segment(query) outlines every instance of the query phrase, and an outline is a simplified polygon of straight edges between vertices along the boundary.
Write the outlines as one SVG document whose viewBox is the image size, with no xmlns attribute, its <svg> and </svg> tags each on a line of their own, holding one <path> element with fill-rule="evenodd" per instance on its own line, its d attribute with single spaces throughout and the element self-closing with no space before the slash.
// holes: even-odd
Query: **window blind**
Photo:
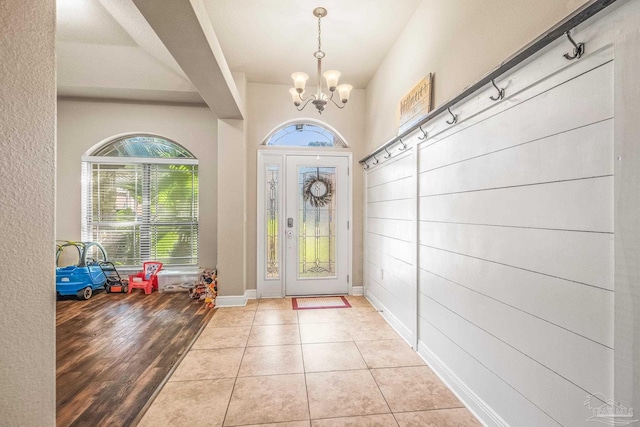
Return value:
<svg viewBox="0 0 640 427">
<path fill-rule="evenodd" d="M 107 251 L 109 259 L 117 265 L 126 266 L 139 266 L 143 261 L 154 260 L 162 262 L 166 265 L 198 265 L 198 166 L 182 164 L 150 164 L 85 162 L 83 168 L 83 188 L 85 192 L 82 207 L 83 225 L 82 229 L 83 239 L 100 242 Z"/>
</svg>

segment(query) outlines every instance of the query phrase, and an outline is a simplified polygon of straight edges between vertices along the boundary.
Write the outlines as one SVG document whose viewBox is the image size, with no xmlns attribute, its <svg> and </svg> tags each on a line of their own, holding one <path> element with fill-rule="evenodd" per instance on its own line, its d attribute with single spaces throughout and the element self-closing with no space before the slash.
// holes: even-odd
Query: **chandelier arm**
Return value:
<svg viewBox="0 0 640 427">
<path fill-rule="evenodd" d="M 329 100 L 340 109 L 342 109 L 344 108 L 346 104 L 344 103 L 340 103 L 342 104 L 335 103 L 337 102 L 333 100 L 333 95 Z"/>
<path fill-rule="evenodd" d="M 306 102 L 300 107 L 296 107 L 297 110 L 300 111 L 304 110 L 308 103 L 312 101 L 314 98 L 313 96 L 309 96 L 306 100 Z M 295 104 L 293 105 L 295 106 Z"/>
<path fill-rule="evenodd" d="M 298 93 L 298 98 L 299 96 L 300 101 L 304 102 L 308 102 L 315 98 L 315 95 L 311 94 L 305 98 L 301 95 L 303 94 Z"/>
</svg>

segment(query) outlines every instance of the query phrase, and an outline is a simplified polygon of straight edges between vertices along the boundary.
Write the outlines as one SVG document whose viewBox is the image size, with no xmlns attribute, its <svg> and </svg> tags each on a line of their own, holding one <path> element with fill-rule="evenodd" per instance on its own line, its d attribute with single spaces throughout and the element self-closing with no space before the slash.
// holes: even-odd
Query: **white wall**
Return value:
<svg viewBox="0 0 640 427">
<path fill-rule="evenodd" d="M 368 150 L 371 151 L 389 140 L 398 133 L 397 111 L 400 99 L 429 73 L 435 73 L 434 84 L 434 105 L 437 106 L 452 98 L 512 54 L 583 4 L 587 0 L 547 0 L 525 1 L 503 0 L 470 1 L 464 0 L 423 0 L 367 87 L 365 138 Z"/>
<path fill-rule="evenodd" d="M 247 89 L 247 195 L 247 274 L 247 288 L 256 289 L 256 206 L 257 198 L 256 191 L 257 181 L 256 170 L 258 149 L 270 132 L 283 123 L 296 118 L 311 118 L 325 122 L 334 128 L 346 139 L 354 158 L 353 168 L 357 168 L 357 160 L 365 155 L 364 132 L 364 90 L 353 89 L 350 100 L 344 109 L 340 110 L 330 104 L 320 116 L 311 104 L 303 112 L 298 112 L 292 104 L 288 86 L 250 83 Z M 357 190 L 363 187 L 362 174 L 353 173 L 353 265 L 352 286 L 362 286 L 362 214 L 363 193 Z M 313 88 L 307 88 L 310 93 Z"/>
<path fill-rule="evenodd" d="M 417 334 L 418 351 L 487 425 L 589 425 L 593 410 L 613 398 L 626 408 L 638 407 L 637 340 L 637 264 L 638 136 L 637 113 L 640 109 L 637 97 L 630 96 L 640 49 L 640 0 L 622 1 L 573 31 L 575 37 L 586 42 L 587 54 L 580 60 L 568 61 L 561 56 L 570 49 L 562 38 L 516 69 L 497 79 L 499 85 L 506 88 L 506 99 L 498 103 L 488 100 L 496 91 L 488 85 L 453 107 L 460 120 L 454 127 L 446 124 L 448 114 L 439 116 L 425 126 L 430 138 L 419 142 L 417 133 L 406 139 L 410 147 L 405 155 L 393 148 L 394 157 L 366 171 L 367 208 L 365 293 L 409 342 Z M 417 192 L 410 192 L 413 167 L 417 169 Z M 417 235 L 418 258 L 414 261 L 412 230 Z M 406 314 L 416 305 L 418 325 Z M 412 283 L 412 266 L 418 278 Z M 584 402 L 592 395 L 591 406 Z"/>
<path fill-rule="evenodd" d="M 199 202 L 200 217 L 199 222 L 199 254 L 200 266 L 213 268 L 217 262 L 217 189 L 218 185 L 217 164 L 217 119 L 206 106 L 172 105 L 73 99 L 60 99 L 58 105 L 57 195 L 57 223 L 56 238 L 63 240 L 79 240 L 81 236 L 81 158 L 90 148 L 104 140 L 122 134 L 139 132 L 156 134 L 180 143 L 195 155 L 199 162 L 200 197 Z"/>
<path fill-rule="evenodd" d="M 27 2 L 16 0 L 0 2 L 0 20 L 2 27 L 0 34 L 0 148 L 4 153 L 0 160 L 0 175 L 2 182 L 0 189 L 0 259 L 0 377 L 0 424 L 10 426 L 55 426 L 55 295 L 53 291 L 55 250 L 55 89 L 55 2 L 46 0 Z"/>
</svg>

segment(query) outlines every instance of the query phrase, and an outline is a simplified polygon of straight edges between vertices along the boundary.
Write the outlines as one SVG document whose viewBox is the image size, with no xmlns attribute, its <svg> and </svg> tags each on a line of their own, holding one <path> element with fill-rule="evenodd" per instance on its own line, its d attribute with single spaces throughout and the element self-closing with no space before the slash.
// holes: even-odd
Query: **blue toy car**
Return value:
<svg viewBox="0 0 640 427">
<path fill-rule="evenodd" d="M 67 241 L 57 246 L 56 261 L 56 291 L 58 296 L 76 295 L 80 300 L 88 300 L 96 289 L 102 289 L 107 281 L 106 277 L 99 263 L 107 261 L 107 255 L 105 250 L 99 243 L 93 242 L 75 242 Z M 69 255 L 66 249 L 74 246 L 77 250 L 77 264 L 60 267 L 61 255 L 67 259 Z M 75 261 L 75 251 L 71 250 L 71 251 Z"/>
</svg>

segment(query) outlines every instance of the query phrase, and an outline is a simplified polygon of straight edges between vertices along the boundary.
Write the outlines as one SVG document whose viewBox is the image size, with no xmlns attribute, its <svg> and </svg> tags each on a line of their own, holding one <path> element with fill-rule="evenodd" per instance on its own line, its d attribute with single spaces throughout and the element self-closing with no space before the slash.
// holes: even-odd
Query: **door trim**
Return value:
<svg viewBox="0 0 640 427">
<path fill-rule="evenodd" d="M 266 260 L 265 251 L 266 247 L 265 204 L 265 189 L 266 183 L 265 176 L 267 164 L 279 166 L 281 173 L 284 173 L 287 156 L 309 156 L 340 157 L 348 159 L 348 174 L 347 178 L 348 194 L 347 216 L 349 223 L 347 234 L 348 255 L 349 259 L 347 264 L 348 276 L 348 294 L 353 295 L 353 157 L 351 152 L 333 149 L 328 151 L 301 149 L 289 149 L 285 150 L 266 147 L 258 150 L 256 169 L 257 173 L 256 203 L 256 282 L 257 298 L 280 298 L 285 296 L 285 283 L 284 246 L 285 242 L 284 237 L 285 228 L 278 229 L 278 265 L 279 275 L 278 279 L 266 279 Z M 278 198 L 278 224 L 284 224 L 285 218 L 285 191 L 280 191 Z"/>
</svg>

